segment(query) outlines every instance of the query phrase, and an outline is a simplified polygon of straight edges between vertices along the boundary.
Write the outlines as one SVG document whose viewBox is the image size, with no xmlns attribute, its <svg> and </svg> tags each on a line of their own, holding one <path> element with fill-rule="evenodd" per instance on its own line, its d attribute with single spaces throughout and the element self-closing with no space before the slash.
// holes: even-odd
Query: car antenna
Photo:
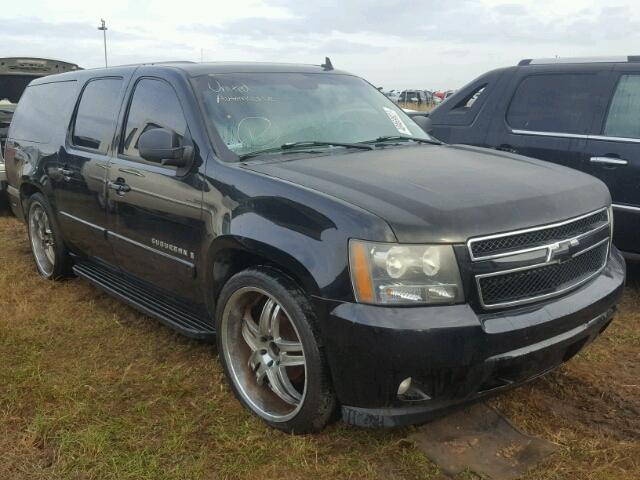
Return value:
<svg viewBox="0 0 640 480">
<path fill-rule="evenodd" d="M 334 69 L 330 59 L 328 58 L 330 57 L 325 57 L 325 63 L 320 65 L 325 71 L 330 71 Z"/>
</svg>

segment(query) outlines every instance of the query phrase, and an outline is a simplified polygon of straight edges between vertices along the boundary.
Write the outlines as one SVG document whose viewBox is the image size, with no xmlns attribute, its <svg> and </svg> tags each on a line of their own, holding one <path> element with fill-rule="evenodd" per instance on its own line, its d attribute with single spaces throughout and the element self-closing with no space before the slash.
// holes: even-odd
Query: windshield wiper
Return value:
<svg viewBox="0 0 640 480">
<path fill-rule="evenodd" d="M 363 142 L 361 143 L 369 144 L 373 144 L 390 142 L 411 141 L 422 143 L 437 145 L 441 145 L 443 143 L 436 140 L 428 139 L 424 139 L 415 137 L 411 137 L 396 135 L 391 136 L 384 136 L 376 138 L 376 139 Z"/>
<path fill-rule="evenodd" d="M 375 147 L 362 143 L 327 142 L 321 141 L 301 141 L 297 142 L 291 142 L 283 144 L 278 147 L 270 148 L 247 153 L 239 156 L 240 161 L 253 157 L 264 154 L 281 152 L 285 152 L 288 150 L 294 150 L 309 147 L 339 147 L 360 149 L 367 150 L 371 150 Z"/>
</svg>

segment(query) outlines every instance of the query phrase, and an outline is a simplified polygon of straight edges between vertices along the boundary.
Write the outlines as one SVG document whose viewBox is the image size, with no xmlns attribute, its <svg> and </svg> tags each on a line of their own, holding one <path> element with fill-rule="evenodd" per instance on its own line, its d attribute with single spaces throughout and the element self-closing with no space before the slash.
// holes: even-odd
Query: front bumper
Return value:
<svg viewBox="0 0 640 480">
<path fill-rule="evenodd" d="M 614 247 L 606 267 L 596 278 L 567 295 L 535 305 L 489 313 L 477 313 L 469 305 L 399 308 L 343 303 L 334 308 L 327 317 L 323 337 L 336 393 L 342 405 L 343 418 L 349 423 L 370 426 L 395 426 L 426 421 L 450 407 L 526 382 L 549 371 L 569 359 L 598 336 L 609 324 L 622 294 L 625 280 L 625 263 L 619 251 Z M 413 385 L 421 395 L 398 397 L 398 386 L 406 377 L 411 377 Z"/>
</svg>

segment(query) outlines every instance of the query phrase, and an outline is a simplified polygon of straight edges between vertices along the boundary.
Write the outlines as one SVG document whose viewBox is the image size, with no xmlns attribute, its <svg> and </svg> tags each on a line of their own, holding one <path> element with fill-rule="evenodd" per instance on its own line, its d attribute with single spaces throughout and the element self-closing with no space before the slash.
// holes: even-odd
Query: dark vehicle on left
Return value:
<svg viewBox="0 0 640 480">
<path fill-rule="evenodd" d="M 6 174 L 4 160 L 2 154 L 10 123 L 19 100 L 27 86 L 32 80 L 48 75 L 81 69 L 78 65 L 51 59 L 20 57 L 0 58 L 0 197 L 6 189 Z"/>
</svg>

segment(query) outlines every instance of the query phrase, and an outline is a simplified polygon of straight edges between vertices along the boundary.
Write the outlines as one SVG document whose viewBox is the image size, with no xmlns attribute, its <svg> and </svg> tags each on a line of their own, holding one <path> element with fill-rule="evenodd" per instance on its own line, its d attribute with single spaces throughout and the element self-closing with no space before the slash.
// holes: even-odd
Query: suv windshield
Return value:
<svg viewBox="0 0 640 480">
<path fill-rule="evenodd" d="M 341 74 L 287 73 L 235 73 L 231 74 L 212 74 L 194 78 L 194 86 L 204 106 L 206 120 L 219 134 L 229 150 L 240 156 L 259 151 L 300 142 L 318 142 L 351 144 L 370 141 L 383 137 L 400 137 L 433 140 L 399 108 L 371 85 L 357 77 Z"/>
</svg>

